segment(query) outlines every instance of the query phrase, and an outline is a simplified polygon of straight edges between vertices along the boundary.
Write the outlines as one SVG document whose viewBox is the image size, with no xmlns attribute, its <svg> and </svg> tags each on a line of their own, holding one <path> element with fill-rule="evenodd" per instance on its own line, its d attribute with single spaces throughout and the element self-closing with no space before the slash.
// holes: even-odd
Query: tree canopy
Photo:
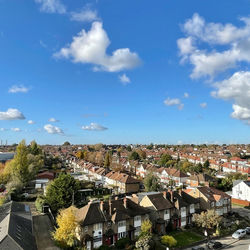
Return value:
<svg viewBox="0 0 250 250">
<path fill-rule="evenodd" d="M 72 203 L 76 202 L 77 203 L 79 201 L 80 197 L 78 191 L 80 188 L 80 183 L 79 181 L 74 179 L 71 175 L 63 173 L 62 173 L 48 185 L 46 192 L 46 200 L 47 202 L 50 206 L 53 213 L 58 213 L 59 209 L 66 208 L 72 205 Z"/>
<path fill-rule="evenodd" d="M 159 178 L 152 173 L 149 173 L 144 179 L 143 184 L 144 182 L 145 189 L 147 192 L 152 191 L 157 191 L 159 190 L 161 186 L 160 187 L 160 182 Z"/>
</svg>

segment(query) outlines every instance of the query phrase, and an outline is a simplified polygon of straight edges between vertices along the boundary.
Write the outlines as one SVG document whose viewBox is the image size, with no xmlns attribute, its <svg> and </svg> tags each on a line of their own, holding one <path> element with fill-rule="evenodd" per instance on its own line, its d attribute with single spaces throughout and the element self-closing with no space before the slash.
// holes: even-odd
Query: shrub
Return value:
<svg viewBox="0 0 250 250">
<path fill-rule="evenodd" d="M 174 237 L 167 235 L 165 235 L 161 237 L 161 243 L 169 247 L 173 247 L 177 245 L 177 242 L 174 238 Z"/>
<path fill-rule="evenodd" d="M 39 211 L 41 214 L 43 211 L 43 206 L 45 203 L 45 197 L 43 196 L 38 196 L 35 202 L 35 206 L 38 212 Z"/>
<path fill-rule="evenodd" d="M 123 238 L 119 239 L 115 244 L 115 247 L 118 249 L 126 249 L 130 244 L 131 243 L 129 238 Z"/>
</svg>

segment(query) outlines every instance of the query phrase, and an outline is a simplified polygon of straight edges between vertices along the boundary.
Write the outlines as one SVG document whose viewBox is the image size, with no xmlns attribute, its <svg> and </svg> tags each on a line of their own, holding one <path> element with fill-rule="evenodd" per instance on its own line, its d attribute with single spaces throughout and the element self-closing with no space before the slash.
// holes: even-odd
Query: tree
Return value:
<svg viewBox="0 0 250 250">
<path fill-rule="evenodd" d="M 142 150 L 138 150 L 137 152 L 138 152 L 140 158 L 142 159 L 146 159 L 146 152 Z"/>
<path fill-rule="evenodd" d="M 168 247 L 173 247 L 177 245 L 177 242 L 173 236 L 165 235 L 161 237 L 161 243 L 167 246 Z"/>
<path fill-rule="evenodd" d="M 152 222 L 148 219 L 147 219 L 143 221 L 141 225 L 141 233 L 144 234 L 151 234 L 152 228 Z"/>
<path fill-rule="evenodd" d="M 106 152 L 104 162 L 104 166 L 107 168 L 109 168 L 111 164 L 112 160 L 112 157 L 110 152 Z"/>
<path fill-rule="evenodd" d="M 149 250 L 150 248 L 150 242 L 152 239 L 152 232 L 151 234 L 152 228 L 152 224 L 150 220 L 148 219 L 147 219 L 143 221 L 141 227 L 141 231 L 138 239 L 135 244 L 136 248 L 138 249 Z"/>
<path fill-rule="evenodd" d="M 146 190 L 147 192 L 152 191 L 158 191 L 160 188 L 160 181 L 158 177 L 156 176 L 151 172 L 152 173 L 150 173 L 145 177 L 143 182 Z"/>
<path fill-rule="evenodd" d="M 171 155 L 167 154 L 162 154 L 160 159 L 158 163 L 160 166 L 166 166 L 167 162 L 171 160 L 172 160 L 172 159 Z"/>
<path fill-rule="evenodd" d="M 208 169 L 210 165 L 209 160 L 206 160 L 203 165 L 204 168 L 207 169 Z"/>
<path fill-rule="evenodd" d="M 135 151 L 134 151 L 130 154 L 129 159 L 130 160 L 136 160 L 134 161 L 138 160 L 139 162 L 140 158 L 139 154 Z"/>
<path fill-rule="evenodd" d="M 66 141 L 67 142 L 64 142 L 62 146 L 70 146 L 71 145 L 70 142 Z"/>
<path fill-rule="evenodd" d="M 234 181 L 237 180 L 247 180 L 247 176 L 246 174 L 242 174 L 238 172 L 239 173 L 229 173 L 226 177 L 226 178 L 221 179 L 218 185 L 218 188 L 224 190 L 222 191 L 227 191 L 232 190 L 233 184 Z"/>
<path fill-rule="evenodd" d="M 79 181 L 74 179 L 71 175 L 63 173 L 62 173 L 48 185 L 46 192 L 46 201 L 50 206 L 53 213 L 57 213 L 59 209 L 69 207 L 72 203 L 76 202 L 77 203 L 80 199 L 78 191 L 80 188 L 80 183 Z"/>
<path fill-rule="evenodd" d="M 207 212 L 203 212 L 200 214 L 194 214 L 193 216 L 195 224 L 199 227 L 201 227 L 207 229 L 215 229 L 220 223 L 222 218 L 218 215 L 216 214 L 215 210 L 208 210 Z"/>
<path fill-rule="evenodd" d="M 127 148 L 127 151 L 131 152 L 132 150 L 131 146 L 127 146 L 126 150 Z"/>
<path fill-rule="evenodd" d="M 16 178 L 25 184 L 28 182 L 29 178 L 29 174 L 28 165 L 29 165 L 28 158 L 28 152 L 25 141 L 23 140 L 22 140 L 17 147 L 16 152 L 17 150 L 16 154 L 10 164 L 11 164 L 12 168 L 12 175 L 15 179 Z"/>
<path fill-rule="evenodd" d="M 76 239 L 76 229 L 78 225 L 76 218 L 76 210 L 78 210 L 74 207 L 72 206 L 68 208 L 61 210 L 58 215 L 56 219 L 58 227 L 57 227 L 56 231 L 52 233 L 53 238 L 56 240 L 60 247 L 65 248 L 73 247 Z"/>
</svg>

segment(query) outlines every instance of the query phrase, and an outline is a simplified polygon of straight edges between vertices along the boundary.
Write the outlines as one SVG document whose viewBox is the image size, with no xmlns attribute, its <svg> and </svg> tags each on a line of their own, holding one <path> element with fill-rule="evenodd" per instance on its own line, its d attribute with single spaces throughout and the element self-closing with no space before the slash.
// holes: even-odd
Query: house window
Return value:
<svg viewBox="0 0 250 250">
<path fill-rule="evenodd" d="M 181 217 L 185 217 L 186 215 L 186 207 L 182 207 L 181 210 Z"/>
<path fill-rule="evenodd" d="M 88 226 L 85 226 L 84 228 L 84 232 L 87 232 L 88 230 Z"/>
<path fill-rule="evenodd" d="M 194 213 L 195 212 L 195 208 L 194 204 L 191 204 L 190 207 L 190 213 Z"/>
<path fill-rule="evenodd" d="M 125 220 L 123 221 L 119 221 L 118 223 L 118 227 L 125 227 L 126 225 L 126 221 Z"/>
<path fill-rule="evenodd" d="M 141 221 L 141 216 L 135 216 L 134 219 L 136 221 Z"/>
<path fill-rule="evenodd" d="M 94 230 L 95 231 L 102 230 L 102 223 L 96 223 L 98 224 L 94 224 L 93 228 Z"/>
</svg>

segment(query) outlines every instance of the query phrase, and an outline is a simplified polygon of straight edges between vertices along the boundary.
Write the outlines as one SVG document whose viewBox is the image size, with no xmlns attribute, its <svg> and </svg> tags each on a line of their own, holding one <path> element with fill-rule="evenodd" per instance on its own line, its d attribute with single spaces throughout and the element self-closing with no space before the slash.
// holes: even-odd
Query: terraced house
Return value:
<svg viewBox="0 0 250 250">
<path fill-rule="evenodd" d="M 215 211 L 218 215 L 222 215 L 226 214 L 231 211 L 231 196 L 230 196 L 224 192 L 211 187 L 203 186 L 205 187 L 197 187 L 189 190 L 188 194 L 200 200 L 200 206 L 202 210 L 205 210 L 214 209 Z"/>
<path fill-rule="evenodd" d="M 149 218 L 149 210 L 137 204 L 131 200 L 127 198 L 113 200 L 90 202 L 85 206 L 77 211 L 77 219 L 80 225 L 78 229 L 78 239 L 86 246 L 88 250 L 99 247 L 104 244 L 109 246 L 114 244 L 118 240 L 122 238 L 127 237 L 133 239 L 140 233 L 141 229 L 141 224 L 143 220 Z"/>
</svg>

